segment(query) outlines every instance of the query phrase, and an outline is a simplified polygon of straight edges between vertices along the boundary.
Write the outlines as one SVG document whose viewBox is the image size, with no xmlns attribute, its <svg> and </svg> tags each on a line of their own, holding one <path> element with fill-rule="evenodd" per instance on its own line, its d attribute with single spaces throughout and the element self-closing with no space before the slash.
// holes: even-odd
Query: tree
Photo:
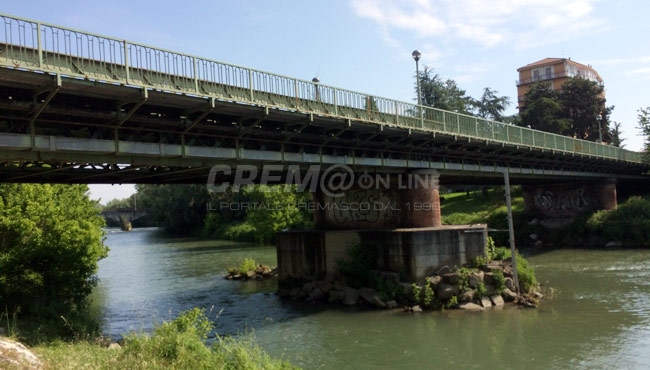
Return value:
<svg viewBox="0 0 650 370">
<path fill-rule="evenodd" d="M 103 243 L 103 232 L 104 220 L 100 217 L 99 204 L 89 199 L 87 185 L 70 185 L 0 184 L 0 278 L 0 300 L 3 310 L 20 311 L 25 314 L 50 314 L 58 317 L 66 312 L 78 311 L 86 306 L 87 298 L 97 281 L 96 274 L 99 260 L 107 256 L 108 249 Z"/>
<path fill-rule="evenodd" d="M 650 162 L 650 106 L 648 107 L 639 109 L 638 112 L 639 127 L 641 131 L 644 138 L 644 147 L 643 151 L 645 152 L 647 161 Z"/>
<path fill-rule="evenodd" d="M 378 106 L 375 98 L 371 96 L 367 96 L 365 100 L 365 109 L 367 114 L 370 119 L 376 118 L 379 112 Z"/>
<path fill-rule="evenodd" d="M 613 126 L 610 130 L 609 132 L 609 136 L 611 139 L 611 145 L 622 148 L 626 145 L 622 142 L 626 139 L 621 137 L 622 133 L 621 128 L 621 123 L 617 122 L 613 122 Z"/>
<path fill-rule="evenodd" d="M 567 79 L 560 91 L 555 91 L 549 81 L 543 81 L 532 85 L 524 97 L 521 125 L 544 131 L 591 141 L 599 141 L 601 136 L 604 142 L 612 142 L 611 131 L 609 127 L 609 118 L 614 107 L 606 107 L 603 95 L 603 87 L 592 81 L 578 77 Z"/>
<path fill-rule="evenodd" d="M 206 216 L 209 197 L 206 185 L 183 184 L 179 185 L 136 185 L 138 204 L 138 208 L 148 209 L 153 215 L 155 221 L 170 235 L 188 235 L 196 232 L 202 228 Z"/>
<path fill-rule="evenodd" d="M 132 196 L 128 198 L 118 199 L 113 199 L 107 202 L 105 206 L 102 208 L 109 210 L 124 208 L 134 208 L 133 205 L 133 196 Z"/>
<path fill-rule="evenodd" d="M 591 141 L 599 141 L 602 134 L 603 142 L 609 142 L 609 116 L 614 107 L 606 108 L 603 96 L 603 87 L 592 81 L 579 77 L 574 77 L 568 79 L 563 85 L 561 90 L 558 95 L 560 104 L 562 105 L 562 113 L 563 117 L 571 120 L 571 126 L 567 134 L 570 136 Z M 599 122 L 598 116 L 601 117 Z"/>
<path fill-rule="evenodd" d="M 495 120 L 503 123 L 504 119 L 503 113 L 510 104 L 510 99 L 506 96 L 498 97 L 497 95 L 498 91 L 493 90 L 485 86 L 483 94 L 480 100 L 475 101 L 476 115 L 481 118 Z"/>
<path fill-rule="evenodd" d="M 454 80 L 450 79 L 443 82 L 441 78 L 438 74 L 433 74 L 433 70 L 425 66 L 423 71 L 419 74 L 422 104 L 436 108 L 466 114 L 471 114 L 472 107 L 475 105 L 474 100 L 470 97 L 465 95 L 465 90 L 460 89 Z M 416 97 L 418 92 L 416 86 Z"/>
<path fill-rule="evenodd" d="M 283 186 L 276 186 L 257 185 L 245 187 L 245 190 L 254 206 L 249 208 L 246 219 L 249 224 L 255 228 L 257 241 L 262 242 L 268 242 L 273 240 L 275 233 L 281 230 L 305 226 L 311 218 L 307 208 L 302 206 L 309 202 L 311 198 L 310 193 L 298 193 L 295 185 L 291 189 L 287 189 Z"/>
<path fill-rule="evenodd" d="M 544 81 L 532 85 L 524 98 L 524 108 L 521 114 L 520 126 L 529 127 L 536 130 L 560 134 L 566 134 L 569 130 L 571 124 L 570 120 L 562 118 L 562 107 L 559 101 L 558 93 L 552 89 L 552 85 L 548 82 Z"/>
</svg>

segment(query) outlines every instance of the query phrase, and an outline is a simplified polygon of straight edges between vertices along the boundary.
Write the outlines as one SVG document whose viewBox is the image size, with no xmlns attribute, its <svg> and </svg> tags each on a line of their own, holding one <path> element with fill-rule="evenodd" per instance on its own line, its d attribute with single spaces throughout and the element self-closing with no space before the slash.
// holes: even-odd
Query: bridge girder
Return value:
<svg viewBox="0 0 650 370">
<path fill-rule="evenodd" d="M 177 94 L 151 89 L 142 89 L 74 78 L 2 68 L 0 72 L 0 86 L 4 92 L 0 98 L 0 134 L 27 134 L 33 138 L 27 150 L 3 150 L 0 154 L 0 177 L 1 181 L 40 182 L 97 182 L 108 183 L 149 182 L 158 183 L 205 182 L 210 167 L 217 163 L 236 164 L 293 163 L 289 156 L 303 153 L 320 156 L 314 163 L 325 163 L 324 156 L 351 158 L 352 165 L 376 171 L 395 171 L 384 164 L 388 161 L 421 162 L 441 169 L 468 166 L 492 166 L 516 168 L 535 168 L 539 174 L 545 170 L 577 174 L 596 174 L 610 176 L 639 176 L 645 167 L 624 162 L 580 155 L 568 155 L 542 149 L 524 149 L 516 145 L 478 140 L 440 133 L 406 129 L 401 127 L 279 109 L 263 105 L 237 104 L 208 97 Z M 114 140 L 114 150 L 94 152 L 90 149 L 74 152 L 38 148 L 36 138 L 56 142 L 63 139 Z M 178 155 L 159 156 L 143 154 L 138 156 L 122 147 L 139 146 L 181 147 Z M 192 152 L 216 148 L 235 153 L 232 158 L 193 157 Z M 277 159 L 244 157 L 241 152 L 277 152 L 281 154 Z M 375 165 L 361 165 L 355 164 L 374 161 Z M 476 177 L 491 177 L 485 174 Z"/>
</svg>

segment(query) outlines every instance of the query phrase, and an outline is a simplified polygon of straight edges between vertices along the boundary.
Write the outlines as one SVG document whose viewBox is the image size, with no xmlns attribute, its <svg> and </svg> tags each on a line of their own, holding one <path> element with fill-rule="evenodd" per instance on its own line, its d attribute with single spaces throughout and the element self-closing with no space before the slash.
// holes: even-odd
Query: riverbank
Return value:
<svg viewBox="0 0 650 370">
<path fill-rule="evenodd" d="M 74 340 L 70 342 L 57 341 L 38 344 L 30 349 L 19 343 L 8 338 L 0 338 L 0 365 L 4 369 L 37 370 L 73 370 L 88 368 L 96 370 L 135 369 L 161 370 L 166 369 L 253 369 L 298 369 L 287 362 L 273 358 L 261 349 L 250 336 L 216 337 L 210 345 L 206 345 L 206 340 L 213 328 L 213 323 L 202 309 L 195 308 L 181 313 L 175 320 L 158 325 L 151 333 L 133 333 L 126 335 L 118 344 L 102 337 L 92 340 Z"/>
</svg>

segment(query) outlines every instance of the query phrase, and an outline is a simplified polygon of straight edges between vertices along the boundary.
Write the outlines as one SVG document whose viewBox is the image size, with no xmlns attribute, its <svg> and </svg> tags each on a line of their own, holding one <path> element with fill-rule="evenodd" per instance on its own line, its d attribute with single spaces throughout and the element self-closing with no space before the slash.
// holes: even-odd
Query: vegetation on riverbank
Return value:
<svg viewBox="0 0 650 370">
<path fill-rule="evenodd" d="M 73 185 L 1 184 L 0 189 L 0 292 L 1 315 L 9 333 L 21 325 L 26 338 L 33 343 L 37 338 L 31 338 L 32 333 L 41 338 L 65 336 L 73 332 L 77 333 L 91 331 L 96 324 L 87 319 L 88 296 L 97 282 L 96 275 L 99 260 L 107 256 L 108 248 L 103 243 L 103 220 L 99 215 L 98 203 L 88 198 L 86 185 Z"/>
<path fill-rule="evenodd" d="M 585 231 L 591 235 L 599 238 L 602 243 L 612 242 L 617 242 L 625 246 L 650 247 L 650 196 L 644 197 L 635 196 L 630 198 L 618 206 L 616 210 L 608 211 L 599 211 L 590 216 L 585 223 Z"/>
<path fill-rule="evenodd" d="M 95 315 L 89 311 L 88 297 L 97 282 L 96 274 L 99 260 L 107 256 L 109 248 L 104 245 L 103 222 L 98 203 L 89 199 L 87 185 L 74 185 L 0 184 L 0 313 L 0 332 L 35 347 L 36 352 L 42 355 L 45 369 L 75 369 L 82 368 L 105 369 L 254 369 L 258 368 L 275 369 L 292 368 L 288 364 L 271 359 L 249 338 L 219 338 L 208 348 L 204 343 L 213 326 L 202 311 L 197 309 L 183 313 L 178 319 L 158 326 L 151 335 L 139 334 L 127 336 L 121 349 L 112 352 L 101 347 L 100 323 Z M 4 354 L 0 352 L 0 364 Z"/>
<path fill-rule="evenodd" d="M 566 226 L 558 228 L 548 228 L 535 221 L 538 217 L 533 214 L 525 214 L 523 206 L 523 195 L 520 187 L 515 186 L 512 191 L 513 219 L 518 247 L 525 247 L 533 245 L 537 242 L 546 247 L 602 247 L 606 246 L 639 247 L 650 247 L 650 195 L 631 197 L 621 202 L 615 210 L 608 211 L 604 210 L 585 214 L 576 218 L 574 222 Z M 504 191 L 502 187 L 496 187 L 486 192 L 444 194 L 441 209 L 443 224 L 467 224 L 486 223 L 489 228 L 497 231 L 490 234 L 497 245 L 508 245 L 507 212 L 505 204 Z M 537 239 L 532 240 L 531 235 Z"/>
<path fill-rule="evenodd" d="M 267 243 L 272 242 L 277 231 L 285 229 L 311 228 L 311 215 L 304 205 L 312 199 L 308 192 L 298 192 L 296 187 L 279 185 L 272 186 L 260 185 L 243 186 L 237 189 L 230 187 L 223 192 L 208 192 L 206 185 L 136 185 L 138 206 L 150 211 L 156 224 L 171 236 L 189 235 L 226 240 Z"/>
<path fill-rule="evenodd" d="M 497 245 L 508 245 L 508 234 L 507 211 L 504 186 L 496 186 L 489 188 L 485 188 L 480 191 L 456 192 L 441 195 L 441 214 L 443 224 L 487 224 L 490 229 L 499 230 L 490 234 Z M 512 186 L 511 193 L 512 209 L 514 226 L 518 240 L 529 232 L 524 213 L 523 193 L 520 186 Z"/>
<path fill-rule="evenodd" d="M 119 344 L 112 343 L 108 349 L 107 344 L 99 340 L 94 341 L 88 340 L 69 342 L 58 341 L 51 343 L 38 345 L 32 349 L 43 362 L 43 369 L 72 370 L 86 368 L 102 370 L 129 369 L 189 369 L 296 369 L 288 363 L 271 358 L 254 341 L 250 336 L 233 338 L 229 337 L 217 337 L 209 347 L 205 343 L 213 327 L 204 310 L 196 308 L 183 312 L 174 320 L 158 325 L 151 334 L 141 333 L 128 334 Z"/>
</svg>

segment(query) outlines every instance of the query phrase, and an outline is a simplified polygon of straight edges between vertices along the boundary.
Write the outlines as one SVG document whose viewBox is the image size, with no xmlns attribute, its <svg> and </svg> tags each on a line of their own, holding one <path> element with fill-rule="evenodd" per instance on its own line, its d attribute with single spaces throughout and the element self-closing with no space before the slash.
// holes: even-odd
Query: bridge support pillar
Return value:
<svg viewBox="0 0 650 370">
<path fill-rule="evenodd" d="M 369 229 L 404 228 L 417 228 L 440 227 L 441 223 L 439 189 L 439 173 L 434 170 L 423 170 L 393 176 L 387 175 L 373 175 L 365 174 L 367 181 L 359 177 L 359 181 L 345 191 L 336 193 L 328 189 L 319 189 L 314 195 L 314 222 L 318 229 Z"/>
<path fill-rule="evenodd" d="M 537 185 L 523 185 L 524 208 L 527 212 L 536 213 L 545 219 L 544 224 L 550 227 L 567 225 L 572 222 L 577 216 L 586 212 L 600 210 L 612 210 L 617 208 L 616 179 L 609 178 L 586 182 L 581 182 Z"/>
<path fill-rule="evenodd" d="M 437 171 L 423 170 L 397 175 L 360 175 L 355 183 L 338 194 L 327 188 L 321 188 L 314 194 L 313 211 L 317 230 L 280 232 L 276 235 L 279 283 L 284 286 L 311 280 L 322 280 L 336 273 L 337 261 L 347 259 L 348 248 L 356 244 L 361 248 L 371 249 L 377 258 L 374 270 L 395 272 L 410 282 L 421 282 L 443 265 L 458 266 L 473 262 L 476 257 L 484 254 L 487 238 L 487 225 L 441 225 L 441 218 L 438 185 L 439 175 Z"/>
<path fill-rule="evenodd" d="M 415 179 L 414 183 L 406 189 L 402 189 L 402 197 L 405 210 L 405 224 L 411 227 L 421 228 L 424 227 L 437 227 L 441 226 L 440 200 L 439 193 L 439 173 L 436 171 L 416 171 L 408 175 L 408 179 Z"/>
</svg>

